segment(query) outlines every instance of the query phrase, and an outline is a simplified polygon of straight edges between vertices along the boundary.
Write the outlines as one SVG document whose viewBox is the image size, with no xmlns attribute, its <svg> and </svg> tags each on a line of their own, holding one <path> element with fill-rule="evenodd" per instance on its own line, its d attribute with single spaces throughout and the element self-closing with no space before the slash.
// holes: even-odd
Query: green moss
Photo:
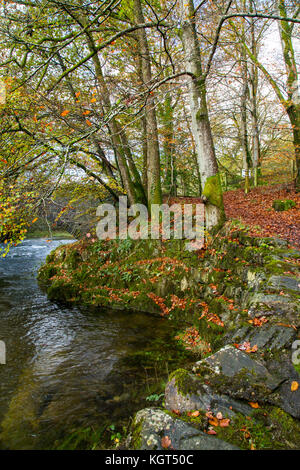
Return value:
<svg viewBox="0 0 300 470">
<path fill-rule="evenodd" d="M 26 239 L 39 238 L 59 239 L 65 239 L 63 240 L 72 239 L 74 240 L 74 236 L 71 234 L 67 232 L 63 231 L 53 231 L 50 233 L 46 230 L 29 230 L 26 235 Z"/>
<path fill-rule="evenodd" d="M 209 202 L 214 205 L 221 209 L 223 209 L 223 199 L 221 183 L 220 177 L 219 173 L 215 175 L 207 178 L 203 191 L 202 195 L 206 197 Z"/>
<path fill-rule="evenodd" d="M 214 428 L 217 433 L 216 437 L 235 445 L 242 449 L 247 450 L 252 448 L 257 450 L 270 449 L 274 448 L 273 436 L 271 430 L 267 428 L 265 424 L 256 420 L 252 417 L 246 417 L 238 413 L 230 422 L 229 426 L 224 428 L 218 427 Z"/>
<path fill-rule="evenodd" d="M 135 419 L 132 425 L 130 436 L 131 436 L 130 447 L 131 449 L 136 450 L 141 450 L 142 440 L 141 436 L 142 436 L 143 421 L 142 419 L 137 423 Z"/>
<path fill-rule="evenodd" d="M 202 383 L 200 379 L 186 370 L 184 369 L 178 369 L 172 373 L 169 378 L 170 381 L 174 379 L 175 386 L 177 387 L 178 392 L 184 396 L 189 395 L 197 394 L 197 393 L 202 386 Z"/>
<path fill-rule="evenodd" d="M 69 250 L 66 256 L 65 260 L 66 266 L 67 264 L 68 269 L 74 270 L 78 265 L 82 259 L 79 252 L 77 250 L 73 249 L 71 250 Z"/>
<path fill-rule="evenodd" d="M 298 373 L 300 376 L 300 364 L 296 365 L 298 364 L 293 364 L 294 366 L 294 368 Z"/>
<path fill-rule="evenodd" d="M 20 384 L 15 394 L 11 400 L 7 411 L 1 424 L 2 430 L 0 435 L 0 439 L 9 450 L 34 449 L 35 441 L 34 437 L 39 426 L 38 411 L 41 395 L 36 383 L 31 369 L 28 370 L 24 371 L 20 379 Z"/>
<path fill-rule="evenodd" d="M 57 274 L 57 267 L 49 262 L 48 260 L 47 264 L 44 265 L 39 272 L 38 277 L 39 280 L 42 281 L 46 281 L 48 280 Z"/>
<path fill-rule="evenodd" d="M 274 200 L 272 206 L 275 211 L 285 211 L 290 209 L 296 207 L 296 205 L 295 201 L 287 199 L 285 200 Z"/>
<path fill-rule="evenodd" d="M 190 410 L 189 412 L 185 412 L 180 415 L 180 420 L 184 421 L 185 422 L 202 431 L 205 429 L 207 423 L 207 419 L 205 415 L 206 411 L 202 410 Z M 178 419 L 178 414 L 171 412 L 167 411 L 167 415 L 168 414 L 173 418 Z M 196 411 L 200 414 L 196 417 L 191 416 L 191 414 L 195 411 Z"/>
<path fill-rule="evenodd" d="M 280 260 L 272 259 L 271 260 L 264 264 L 264 270 L 272 274 L 282 274 L 287 271 L 289 271 L 294 268 L 288 264 Z"/>
</svg>

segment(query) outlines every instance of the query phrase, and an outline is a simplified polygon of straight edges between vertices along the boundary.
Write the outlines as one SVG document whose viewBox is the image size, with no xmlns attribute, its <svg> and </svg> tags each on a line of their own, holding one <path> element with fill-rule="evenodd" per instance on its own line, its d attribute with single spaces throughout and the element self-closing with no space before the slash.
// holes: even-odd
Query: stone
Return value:
<svg viewBox="0 0 300 470">
<path fill-rule="evenodd" d="M 294 292 L 300 294 L 300 281 L 299 279 L 286 276 L 272 276 L 269 280 L 267 284 L 268 287 L 273 289 L 276 290 L 286 290 Z"/>
<path fill-rule="evenodd" d="M 193 369 L 195 372 L 203 366 L 207 366 L 217 375 L 221 375 L 232 378 L 237 376 L 238 374 L 242 373 L 252 382 L 263 382 L 263 384 L 271 390 L 275 390 L 282 381 L 269 373 L 266 367 L 259 361 L 252 359 L 250 355 L 232 346 L 227 345 L 211 356 L 196 363 Z"/>
<path fill-rule="evenodd" d="M 235 332 L 231 338 L 231 342 L 250 342 L 251 346 L 258 345 L 258 351 L 263 349 L 267 349 L 270 351 L 282 350 L 284 348 L 290 347 L 297 335 L 296 331 L 290 327 L 286 327 L 278 325 L 273 325 L 265 324 L 260 327 L 243 327 L 239 329 Z"/>
<path fill-rule="evenodd" d="M 196 410 L 201 410 L 205 411 L 210 410 L 215 413 L 220 412 L 227 417 L 232 417 L 237 413 L 248 415 L 252 412 L 251 407 L 247 404 L 223 394 L 218 393 L 205 383 L 198 377 L 188 373 L 184 380 L 189 381 L 190 392 L 185 393 L 176 382 L 176 377 L 173 377 L 167 384 L 165 390 L 165 399 L 164 404 L 166 409 L 170 411 L 177 410 L 181 413 Z"/>
<path fill-rule="evenodd" d="M 239 448 L 213 436 L 210 436 L 181 420 L 172 417 L 160 409 L 150 408 L 139 411 L 136 415 L 133 426 L 131 444 L 135 449 L 142 450 L 167 450 L 162 447 L 162 438 L 167 436 L 170 440 L 169 450 L 239 450 Z"/>
<path fill-rule="evenodd" d="M 293 380 L 289 379 L 282 384 L 278 392 L 280 395 L 280 404 L 281 408 L 295 418 L 300 419 L 300 381 L 298 381 L 299 387 L 295 392 L 291 390 L 292 381 Z"/>
<path fill-rule="evenodd" d="M 283 296 L 275 294 L 267 294 L 260 292 L 253 295 L 249 300 L 248 305 L 248 315 L 253 318 L 263 316 L 270 316 L 274 317 L 274 319 L 278 318 L 282 320 L 282 316 L 285 323 L 293 323 L 297 326 L 299 323 L 299 316 L 300 306 L 298 302 L 294 299 L 289 296 Z"/>
</svg>

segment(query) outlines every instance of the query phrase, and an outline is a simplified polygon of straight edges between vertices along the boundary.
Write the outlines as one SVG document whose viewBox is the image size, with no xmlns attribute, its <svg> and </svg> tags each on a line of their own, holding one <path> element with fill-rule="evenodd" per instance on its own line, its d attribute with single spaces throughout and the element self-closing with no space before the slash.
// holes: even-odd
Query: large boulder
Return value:
<svg viewBox="0 0 300 470">
<path fill-rule="evenodd" d="M 227 345 L 216 353 L 196 363 L 193 368 L 193 373 L 180 369 L 172 374 L 165 390 L 165 406 L 167 410 L 182 413 L 193 410 L 210 410 L 215 413 L 220 412 L 225 416 L 233 417 L 237 412 L 246 415 L 251 414 L 250 402 L 257 402 L 261 404 L 278 406 L 295 418 L 300 418 L 300 389 L 292 392 L 291 385 L 295 378 L 296 370 L 292 375 L 288 368 L 284 371 L 280 365 L 277 371 L 273 363 L 272 372 L 259 360 L 252 358 L 250 354 L 242 351 L 232 346 Z"/>
<path fill-rule="evenodd" d="M 208 435 L 183 421 L 172 417 L 161 409 L 149 408 L 141 410 L 137 413 L 134 420 L 130 437 L 130 447 L 139 450 L 232 450 L 239 450 L 237 447 L 213 436 Z"/>
<path fill-rule="evenodd" d="M 251 407 L 246 403 L 244 403 L 216 390 L 209 386 L 206 380 L 196 375 L 182 369 L 179 369 L 172 374 L 169 381 L 166 386 L 165 391 L 165 406 L 168 411 L 176 411 L 183 413 L 194 410 L 209 410 L 214 413 L 221 412 L 224 416 L 231 417 L 238 413 L 248 415 L 251 411 Z"/>
</svg>

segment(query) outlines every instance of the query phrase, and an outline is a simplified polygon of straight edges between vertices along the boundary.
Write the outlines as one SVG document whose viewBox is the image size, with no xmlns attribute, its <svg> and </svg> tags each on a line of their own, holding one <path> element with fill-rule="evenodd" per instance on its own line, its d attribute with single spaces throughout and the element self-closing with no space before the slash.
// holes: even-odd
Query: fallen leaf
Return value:
<svg viewBox="0 0 300 470">
<path fill-rule="evenodd" d="M 219 425 L 219 426 L 225 428 L 223 427 L 228 427 L 230 424 L 230 419 L 226 418 L 226 419 L 224 418 L 220 420 Z"/>
<path fill-rule="evenodd" d="M 297 391 L 299 387 L 299 383 L 297 381 L 293 381 L 291 385 L 291 390 L 292 392 Z"/>
<path fill-rule="evenodd" d="M 213 417 L 209 419 L 209 424 L 213 426 L 217 426 L 215 427 L 219 426 L 219 420 L 215 417 Z"/>
<path fill-rule="evenodd" d="M 249 402 L 249 405 L 253 408 L 255 409 L 260 408 L 259 404 L 256 402 Z"/>
<path fill-rule="evenodd" d="M 164 436 L 161 441 L 161 446 L 165 449 L 169 448 L 171 445 L 171 441 L 169 437 L 168 436 Z"/>
</svg>

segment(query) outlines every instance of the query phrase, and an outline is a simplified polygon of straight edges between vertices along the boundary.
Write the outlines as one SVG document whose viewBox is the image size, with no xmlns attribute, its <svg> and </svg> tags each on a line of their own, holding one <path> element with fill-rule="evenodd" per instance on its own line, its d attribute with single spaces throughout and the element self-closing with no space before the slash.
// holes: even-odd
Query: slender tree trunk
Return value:
<svg viewBox="0 0 300 470">
<path fill-rule="evenodd" d="M 203 191 L 202 195 L 206 200 L 205 208 L 206 226 L 209 229 L 221 225 L 225 219 L 223 200 L 220 177 L 215 152 L 207 106 L 205 77 L 202 72 L 201 55 L 195 26 L 194 17 L 195 13 L 193 0 L 180 0 L 182 16 L 182 22 L 181 35 L 185 54 L 186 70 L 193 75 L 190 81 L 190 107 L 192 119 L 192 132 L 194 137 L 201 180 Z"/>
<path fill-rule="evenodd" d="M 245 174 L 245 182 L 244 189 L 246 195 L 250 190 L 250 180 L 251 162 L 251 158 L 249 149 L 248 136 L 247 108 L 247 102 L 249 93 L 248 84 L 248 70 L 246 56 L 243 46 L 241 49 L 241 58 L 242 80 L 241 107 L 241 140 L 243 159 L 243 167 Z"/>
<path fill-rule="evenodd" d="M 285 103 L 286 110 L 291 122 L 293 135 L 293 143 L 294 147 L 296 168 L 295 183 L 296 191 L 300 192 L 300 93 L 298 81 L 299 76 L 298 73 L 294 49 L 292 39 L 293 25 L 292 25 L 286 21 L 280 21 L 279 25 L 279 29 L 281 40 L 283 53 L 287 75 L 287 85 L 288 99 Z M 287 18 L 286 4 L 286 0 L 278 0 L 278 10 L 281 17 Z"/>
<path fill-rule="evenodd" d="M 191 136 L 192 146 L 192 158 L 194 163 L 196 167 L 197 178 L 198 182 L 199 194 L 202 194 L 202 190 L 201 179 L 198 162 L 197 157 L 196 148 L 194 139 L 190 124 L 186 113 L 186 109 L 184 106 L 184 114 L 188 130 Z"/>
<path fill-rule="evenodd" d="M 160 158 L 159 145 L 156 113 L 155 106 L 155 98 L 152 91 L 147 98 L 145 109 L 145 113 L 147 136 L 147 167 L 148 205 L 155 204 L 162 204 Z M 150 87 L 152 79 L 152 75 L 149 48 L 145 29 L 140 29 L 137 33 L 138 42 L 141 59 L 142 77 L 145 88 Z M 141 3 L 141 0 L 134 0 L 134 9 L 137 23 L 144 23 L 144 16 Z"/>
<path fill-rule="evenodd" d="M 261 156 L 260 141 L 258 119 L 257 102 L 258 80 L 258 68 L 256 64 L 252 60 L 250 71 L 250 91 L 251 113 L 252 141 L 252 164 L 254 172 L 254 187 L 258 186 L 261 169 Z M 257 43 L 255 35 L 255 25 L 253 17 L 251 20 L 251 46 L 252 54 L 257 58 Z M 253 10 L 253 0 L 250 0 L 250 12 L 254 11 Z"/>
<path fill-rule="evenodd" d="M 162 131 L 163 131 L 164 144 L 163 145 L 164 156 L 167 162 L 166 174 L 165 183 L 166 191 L 172 196 L 176 196 L 177 190 L 177 184 L 176 180 L 177 178 L 176 163 L 174 143 L 174 109 L 172 105 L 172 98 L 170 94 L 171 93 L 167 93 L 162 107 L 161 114 L 161 119 L 163 127 Z"/>
<path fill-rule="evenodd" d="M 142 149 L 143 159 L 143 163 L 142 180 L 145 193 L 147 195 L 148 187 L 148 174 L 147 176 L 148 168 L 148 153 L 147 130 L 147 120 L 144 112 L 140 117 L 141 137 Z M 141 55 L 138 55 L 137 60 L 137 75 L 140 83 L 143 84 L 142 61 Z"/>
<path fill-rule="evenodd" d="M 295 183 L 296 191 L 300 193 L 300 104 L 298 105 L 290 106 L 287 111 L 288 113 L 293 130 L 293 141 L 295 156 Z"/>
</svg>

